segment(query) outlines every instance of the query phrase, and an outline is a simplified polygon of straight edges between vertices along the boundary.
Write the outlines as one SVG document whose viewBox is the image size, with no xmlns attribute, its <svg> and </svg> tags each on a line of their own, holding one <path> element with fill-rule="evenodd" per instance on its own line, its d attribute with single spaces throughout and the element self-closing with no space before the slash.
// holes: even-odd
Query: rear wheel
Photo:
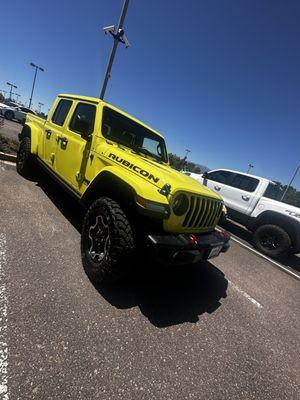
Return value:
<svg viewBox="0 0 300 400">
<path fill-rule="evenodd" d="M 10 110 L 9 110 L 5 112 L 4 115 L 6 119 L 11 120 L 14 118 L 14 112 Z"/>
<path fill-rule="evenodd" d="M 103 197 L 95 201 L 88 210 L 84 219 L 81 238 L 81 252 L 83 265 L 88 276 L 94 281 L 102 283 L 111 283 L 116 281 L 126 274 L 130 262 L 135 250 L 135 242 L 132 229 L 126 216 L 118 204 L 110 198 Z"/>
<path fill-rule="evenodd" d="M 31 143 L 31 139 L 28 137 L 24 137 L 21 141 L 19 147 L 19 149 L 17 155 L 16 168 L 18 173 L 24 176 L 29 176 L 32 171 L 32 164 Z"/>
<path fill-rule="evenodd" d="M 291 245 L 292 245 L 290 237 L 286 231 L 282 228 L 276 225 L 267 224 L 269 225 L 263 225 L 257 228 L 255 232 L 253 237 L 256 248 L 264 254 L 271 257 L 277 258 L 283 256 L 287 254 L 291 251 Z"/>
</svg>

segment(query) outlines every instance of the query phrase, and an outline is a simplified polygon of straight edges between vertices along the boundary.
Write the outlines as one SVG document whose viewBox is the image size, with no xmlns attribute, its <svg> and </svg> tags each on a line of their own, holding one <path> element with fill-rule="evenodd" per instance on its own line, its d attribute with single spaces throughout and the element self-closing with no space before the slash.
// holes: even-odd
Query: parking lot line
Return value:
<svg viewBox="0 0 300 400">
<path fill-rule="evenodd" d="M 246 248 L 252 252 L 265 259 L 274 265 L 288 274 L 292 276 L 298 280 L 300 280 L 300 276 L 292 271 L 281 264 L 259 252 L 253 248 L 247 245 L 241 241 L 235 236 L 231 234 L 231 240 L 235 241 L 236 242 L 245 248 Z"/>
<path fill-rule="evenodd" d="M 257 307 L 260 308 L 262 308 L 262 305 L 257 301 L 253 298 L 247 293 L 232 282 L 229 280 L 228 279 L 228 283 L 238 292 L 243 295 L 243 296 Z"/>
<path fill-rule="evenodd" d="M 7 321 L 8 301 L 5 280 L 6 258 L 6 238 L 5 234 L 0 234 L 0 400 L 9 400 L 8 389 L 8 373 L 7 369 L 8 365 L 8 356 L 7 333 Z"/>
</svg>

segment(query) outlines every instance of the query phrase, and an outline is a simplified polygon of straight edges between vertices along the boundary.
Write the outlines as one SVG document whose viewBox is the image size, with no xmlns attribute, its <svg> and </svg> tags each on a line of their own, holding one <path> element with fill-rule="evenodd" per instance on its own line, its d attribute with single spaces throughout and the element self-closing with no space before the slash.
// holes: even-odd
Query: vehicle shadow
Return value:
<svg viewBox="0 0 300 400">
<path fill-rule="evenodd" d="M 40 187 L 47 196 L 68 221 L 73 225 L 76 230 L 80 233 L 82 225 L 85 212 L 84 208 L 70 195 L 53 180 L 46 172 L 41 169 L 39 169 L 36 173 L 34 178 L 36 185 Z"/>
<path fill-rule="evenodd" d="M 299 254 L 297 255 L 290 255 L 284 258 L 279 260 L 281 264 L 282 264 L 288 267 L 292 268 L 296 271 L 300 272 L 300 256 Z"/>
<path fill-rule="evenodd" d="M 137 260 L 130 275 L 125 279 L 116 285 L 108 287 L 98 285 L 92 282 L 97 291 L 112 305 L 119 309 L 126 309 L 134 307 L 138 307 L 143 315 L 156 327 L 161 328 L 189 322 L 194 323 L 198 322 L 202 314 L 207 313 L 211 314 L 221 306 L 221 299 L 227 297 L 228 282 L 223 273 L 211 263 L 207 262 L 173 268 L 158 266 L 150 257 L 147 262 L 144 260 Z"/>
<path fill-rule="evenodd" d="M 226 220 L 221 226 L 229 232 L 241 239 L 245 241 L 251 246 L 253 246 L 253 244 L 252 233 L 245 228 L 237 224 L 236 224 L 230 220 Z M 276 260 L 285 266 L 289 267 L 297 271 L 300 271 L 300 256 L 294 255 L 289 255 Z"/>
<path fill-rule="evenodd" d="M 180 267 L 168 268 L 162 267 L 149 257 L 144 255 L 143 258 L 139 257 L 133 262 L 131 273 L 124 279 L 117 284 L 108 286 L 101 286 L 91 282 L 100 295 L 113 306 L 119 309 L 127 309 L 135 307 L 139 307 L 142 314 L 156 327 L 165 327 L 186 322 L 196 323 L 203 313 L 212 313 L 220 307 L 220 300 L 227 296 L 228 281 L 223 273 L 211 263 L 207 262 Z M 37 178 L 37 184 L 69 222 L 80 232 L 85 212 L 78 202 L 72 198 L 49 177 L 45 172 L 41 171 Z"/>
</svg>

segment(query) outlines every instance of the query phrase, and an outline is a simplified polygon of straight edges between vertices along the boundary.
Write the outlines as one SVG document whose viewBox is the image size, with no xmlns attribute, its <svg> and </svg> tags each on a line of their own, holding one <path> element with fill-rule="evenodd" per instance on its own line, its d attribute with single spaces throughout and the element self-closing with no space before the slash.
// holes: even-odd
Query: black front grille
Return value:
<svg viewBox="0 0 300 400">
<path fill-rule="evenodd" d="M 190 198 L 190 206 L 183 223 L 183 228 L 207 228 L 214 227 L 217 223 L 221 215 L 222 209 L 222 203 L 221 201 L 203 197 L 191 195 Z"/>
</svg>

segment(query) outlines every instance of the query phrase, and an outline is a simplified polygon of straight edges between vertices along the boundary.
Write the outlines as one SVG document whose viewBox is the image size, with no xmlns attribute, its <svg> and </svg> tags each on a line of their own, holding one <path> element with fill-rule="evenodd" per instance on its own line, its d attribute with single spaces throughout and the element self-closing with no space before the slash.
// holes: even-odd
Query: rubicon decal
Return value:
<svg viewBox="0 0 300 400">
<path fill-rule="evenodd" d="M 139 167 L 120 157 L 119 157 L 112 153 L 110 153 L 109 156 L 111 159 L 138 173 L 143 176 L 156 183 L 158 183 L 159 179 L 152 174 L 145 170 Z"/>
</svg>

